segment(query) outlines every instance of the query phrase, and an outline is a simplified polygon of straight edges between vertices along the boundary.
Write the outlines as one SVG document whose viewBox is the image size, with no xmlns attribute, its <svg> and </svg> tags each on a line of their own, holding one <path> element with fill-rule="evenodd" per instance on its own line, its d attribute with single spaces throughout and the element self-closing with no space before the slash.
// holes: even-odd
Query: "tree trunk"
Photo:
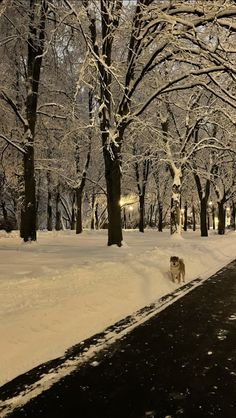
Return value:
<svg viewBox="0 0 236 418">
<path fill-rule="evenodd" d="M 56 197 L 56 215 L 55 230 L 58 231 L 62 229 L 61 218 L 61 214 L 59 206 L 60 200 L 60 193 L 58 190 Z"/>
<path fill-rule="evenodd" d="M 187 203 L 186 201 L 184 208 L 184 231 L 187 231 L 187 214 L 188 206 L 187 208 Z"/>
<path fill-rule="evenodd" d="M 163 231 L 163 207 L 162 202 L 159 201 L 158 204 L 158 216 L 159 214 L 158 221 L 158 231 L 161 232 Z"/>
<path fill-rule="evenodd" d="M 154 205 L 152 204 L 150 204 L 149 213 L 149 221 L 148 223 L 151 228 L 153 225 L 153 219 Z"/>
<path fill-rule="evenodd" d="M 121 246 L 123 238 L 122 235 L 121 212 L 120 202 L 121 196 L 121 177 L 120 162 L 119 151 L 118 147 L 114 146 L 113 145 L 112 150 L 107 149 L 106 144 L 103 148 L 103 152 L 105 165 L 105 175 L 107 191 L 107 200 L 108 222 L 108 246 L 114 245 Z"/>
<path fill-rule="evenodd" d="M 29 16 L 30 16 L 28 39 L 27 73 L 26 86 L 27 90 L 26 105 L 26 111 L 27 123 L 24 122 L 24 129 L 25 153 L 23 158 L 24 170 L 24 182 L 25 186 L 24 201 L 23 207 L 21 212 L 22 216 L 21 223 L 21 235 L 25 242 L 28 241 L 36 241 L 36 219 L 37 215 L 36 204 L 36 189 L 35 182 L 34 159 L 34 140 L 37 115 L 37 109 L 39 85 L 45 38 L 45 27 L 47 7 L 47 2 L 35 0 L 37 1 L 31 1 L 29 6 L 30 10 Z"/>
<path fill-rule="evenodd" d="M 200 201 L 200 220 L 201 236 L 203 237 L 207 237 L 208 235 L 207 222 L 207 203 L 209 198 L 210 192 L 210 183 L 209 179 L 207 179 L 204 191 L 203 189 L 199 175 L 195 173 L 194 176 Z"/>
<path fill-rule="evenodd" d="M 204 237 L 208 237 L 207 219 L 207 201 L 204 197 L 200 202 L 200 222 L 201 236 Z"/>
<path fill-rule="evenodd" d="M 78 234 L 82 233 L 83 229 L 82 228 L 82 197 L 83 193 L 81 189 L 79 188 L 77 188 L 76 191 L 76 234 Z"/>
<path fill-rule="evenodd" d="M 97 231 L 99 228 L 99 221 L 98 210 L 98 206 L 99 206 L 97 202 L 95 206 L 95 211 L 94 215 L 95 217 L 95 227 Z"/>
<path fill-rule="evenodd" d="M 219 203 L 218 201 L 218 234 L 223 235 L 225 234 L 225 216 L 224 201 L 220 201 Z"/>
<path fill-rule="evenodd" d="M 212 225 L 214 231 L 215 229 L 215 208 L 213 204 L 212 209 Z"/>
<path fill-rule="evenodd" d="M 96 198 L 95 193 L 93 188 L 92 195 L 91 210 L 91 230 L 94 230 L 95 228 L 95 202 Z"/>
<path fill-rule="evenodd" d="M 2 212 L 3 214 L 3 218 L 5 222 L 6 224 L 8 220 L 8 218 L 5 202 L 3 201 L 1 201 Z"/>
<path fill-rule="evenodd" d="M 195 208 L 193 204 L 192 209 L 192 223 L 193 231 L 196 231 L 196 219 Z"/>
<path fill-rule="evenodd" d="M 235 230 L 236 229 L 235 216 L 236 213 L 235 208 L 235 204 L 233 201 L 232 203 L 230 217 L 230 226 L 232 230 Z"/>
<path fill-rule="evenodd" d="M 71 213 L 71 224 L 70 228 L 71 230 L 75 230 L 76 226 L 76 222 L 75 209 L 75 191 L 73 194 L 72 206 Z"/>
<path fill-rule="evenodd" d="M 48 231 L 52 231 L 52 195 L 50 191 L 48 189 L 48 193 L 47 210 L 47 229 Z"/>
<path fill-rule="evenodd" d="M 143 192 L 139 197 L 139 232 L 140 232 L 144 233 L 145 223 L 145 196 Z"/>
<path fill-rule="evenodd" d="M 28 144 L 25 148 L 26 151 L 23 158 L 24 164 L 24 184 L 25 188 L 24 193 L 24 203 L 21 214 L 21 236 L 25 242 L 30 241 L 36 241 L 36 219 L 37 215 L 36 204 L 36 192 L 34 170 L 34 148 L 32 144 Z"/>
</svg>

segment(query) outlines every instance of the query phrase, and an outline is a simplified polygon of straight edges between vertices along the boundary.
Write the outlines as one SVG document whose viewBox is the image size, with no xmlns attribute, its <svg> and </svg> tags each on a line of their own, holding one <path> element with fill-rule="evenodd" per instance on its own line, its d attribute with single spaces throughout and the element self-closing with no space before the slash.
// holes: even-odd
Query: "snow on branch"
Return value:
<svg viewBox="0 0 236 418">
<path fill-rule="evenodd" d="M 22 116 L 17 107 L 17 106 L 11 98 L 3 91 L 0 94 L 0 98 L 4 100 L 12 109 L 20 121 L 27 130 L 28 127 L 28 123 L 26 119 Z"/>
<path fill-rule="evenodd" d="M 0 138 L 4 139 L 7 143 L 11 145 L 23 154 L 27 153 L 26 152 L 24 149 L 14 142 L 5 136 L 6 135 L 0 134 Z"/>
</svg>

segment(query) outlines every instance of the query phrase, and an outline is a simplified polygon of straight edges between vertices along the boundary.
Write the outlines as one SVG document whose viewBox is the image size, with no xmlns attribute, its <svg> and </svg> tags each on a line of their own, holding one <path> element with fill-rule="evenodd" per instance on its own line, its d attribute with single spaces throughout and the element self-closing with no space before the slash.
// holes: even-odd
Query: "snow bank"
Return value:
<svg viewBox="0 0 236 418">
<path fill-rule="evenodd" d="M 15 233 L 8 235 L 0 233 L 0 333 L 1 337 L 0 352 L 0 385 L 41 363 L 63 354 L 67 348 L 100 331 L 113 323 L 175 289 L 178 285 L 171 282 L 168 271 L 169 267 L 169 256 L 178 255 L 184 258 L 186 266 L 186 282 L 199 276 L 208 277 L 236 257 L 236 232 L 231 232 L 224 236 L 213 234 L 208 238 L 200 238 L 197 232 L 186 232 L 181 240 L 172 239 L 167 231 L 162 233 L 149 230 L 143 234 L 133 230 L 124 232 L 125 245 L 121 248 L 106 246 L 106 231 L 88 231 L 79 236 L 69 231 L 57 233 L 41 232 L 37 243 L 23 244 Z"/>
</svg>

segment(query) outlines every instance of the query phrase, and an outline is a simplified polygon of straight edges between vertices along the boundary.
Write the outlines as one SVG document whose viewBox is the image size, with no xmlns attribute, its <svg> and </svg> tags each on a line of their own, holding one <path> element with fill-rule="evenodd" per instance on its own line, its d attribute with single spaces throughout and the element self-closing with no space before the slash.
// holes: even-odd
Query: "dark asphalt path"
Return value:
<svg viewBox="0 0 236 418">
<path fill-rule="evenodd" d="M 189 418 L 236 418 L 236 260 L 228 266 L 186 295 L 115 343 L 106 351 L 100 353 L 94 359 L 98 365 L 84 364 L 74 373 L 64 378 L 50 389 L 31 401 L 22 408 L 14 411 L 9 417 L 54 418 L 172 418 L 178 417 Z"/>
</svg>

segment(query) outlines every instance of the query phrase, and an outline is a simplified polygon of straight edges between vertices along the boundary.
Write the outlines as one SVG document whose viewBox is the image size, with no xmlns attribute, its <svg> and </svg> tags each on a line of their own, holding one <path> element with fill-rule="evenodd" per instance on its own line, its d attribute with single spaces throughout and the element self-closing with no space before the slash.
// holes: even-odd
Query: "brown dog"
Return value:
<svg viewBox="0 0 236 418">
<path fill-rule="evenodd" d="M 177 281 L 178 283 L 185 282 L 185 265 L 183 259 L 180 258 L 176 256 L 171 256 L 170 259 L 170 271 L 171 277 L 173 282 Z"/>
</svg>

